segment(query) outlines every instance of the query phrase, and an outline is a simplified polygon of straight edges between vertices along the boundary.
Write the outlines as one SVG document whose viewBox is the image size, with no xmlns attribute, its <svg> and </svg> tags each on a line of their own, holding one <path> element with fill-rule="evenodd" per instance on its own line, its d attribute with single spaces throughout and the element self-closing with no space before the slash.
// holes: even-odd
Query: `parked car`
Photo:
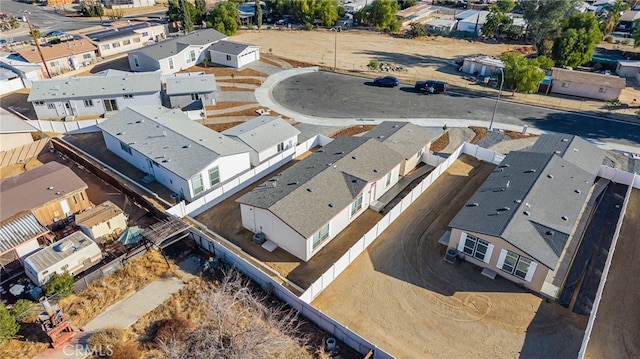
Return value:
<svg viewBox="0 0 640 359">
<path fill-rule="evenodd" d="M 57 30 L 53 30 L 45 34 L 45 37 L 61 37 L 65 35 L 65 33 L 61 31 Z"/>
<path fill-rule="evenodd" d="M 399 85 L 399 81 L 396 77 L 392 76 L 386 76 L 384 77 L 379 77 L 374 79 L 373 83 L 375 86 L 386 87 L 394 87 Z"/>
<path fill-rule="evenodd" d="M 440 81 L 430 80 L 424 81 L 416 81 L 414 88 L 419 91 L 424 91 L 428 93 L 445 93 L 448 87 L 448 83 Z"/>
</svg>

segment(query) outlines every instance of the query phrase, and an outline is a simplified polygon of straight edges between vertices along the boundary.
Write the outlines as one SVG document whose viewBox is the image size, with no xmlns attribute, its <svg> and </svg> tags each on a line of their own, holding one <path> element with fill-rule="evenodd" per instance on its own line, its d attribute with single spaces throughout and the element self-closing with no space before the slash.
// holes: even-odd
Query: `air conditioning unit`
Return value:
<svg viewBox="0 0 640 359">
<path fill-rule="evenodd" d="M 69 116 L 65 116 L 64 119 L 65 122 L 69 121 L 73 121 L 75 120 L 75 116 L 73 115 L 67 115 Z"/>
</svg>

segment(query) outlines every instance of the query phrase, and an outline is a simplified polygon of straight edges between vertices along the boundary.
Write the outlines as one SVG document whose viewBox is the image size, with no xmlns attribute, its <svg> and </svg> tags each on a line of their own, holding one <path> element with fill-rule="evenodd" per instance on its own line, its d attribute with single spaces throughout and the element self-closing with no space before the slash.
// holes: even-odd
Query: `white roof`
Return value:
<svg viewBox="0 0 640 359">
<path fill-rule="evenodd" d="M 80 258 L 91 257 L 86 252 L 90 251 L 96 254 L 101 252 L 97 244 L 90 239 L 90 238 L 80 231 L 78 231 L 49 246 L 29 256 L 25 260 L 25 267 L 27 265 L 37 273 L 39 273 L 58 263 L 64 259 L 75 255 Z"/>
<path fill-rule="evenodd" d="M 0 108 L 0 133 L 4 134 L 9 133 L 37 132 L 38 130 L 17 116 L 7 110 L 3 108 Z"/>
<path fill-rule="evenodd" d="M 261 116 L 245 122 L 222 132 L 225 136 L 235 137 L 257 152 L 261 152 L 297 135 L 301 132 L 280 117 L 266 116 Z"/>
<path fill-rule="evenodd" d="M 476 57 L 471 57 L 465 58 L 465 61 L 470 61 L 475 62 L 481 64 L 497 67 L 503 68 L 504 66 L 504 62 L 500 59 L 487 56 L 474 56 Z"/>
</svg>

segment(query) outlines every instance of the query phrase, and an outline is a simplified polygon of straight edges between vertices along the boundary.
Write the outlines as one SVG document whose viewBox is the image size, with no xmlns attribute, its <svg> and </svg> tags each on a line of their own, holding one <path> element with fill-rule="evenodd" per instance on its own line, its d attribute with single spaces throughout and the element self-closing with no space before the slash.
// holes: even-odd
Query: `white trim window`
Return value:
<svg viewBox="0 0 640 359">
<path fill-rule="evenodd" d="M 209 169 L 208 173 L 210 181 L 210 186 L 212 187 L 219 183 L 220 181 L 219 169 L 218 166 L 212 167 L 214 168 Z"/>
<path fill-rule="evenodd" d="M 88 100 L 83 100 L 84 106 L 87 107 L 93 107 L 94 105 L 93 100 L 91 99 L 86 99 Z"/>
<path fill-rule="evenodd" d="M 486 263 L 490 261 L 494 245 L 484 240 L 469 234 L 463 232 L 458 249 L 463 252 L 463 253 Z"/>
<path fill-rule="evenodd" d="M 530 282 L 536 269 L 537 264 L 530 259 L 519 255 L 516 253 L 503 249 L 498 260 L 496 267 L 502 271 L 524 280 Z"/>
<path fill-rule="evenodd" d="M 361 193 L 351 205 L 350 218 L 356 213 L 362 209 L 363 201 L 363 193 Z"/>
<path fill-rule="evenodd" d="M 330 224 L 328 222 L 321 230 L 314 234 L 312 241 L 313 241 L 313 248 L 314 250 L 329 237 Z"/>
<path fill-rule="evenodd" d="M 202 174 L 199 174 L 195 176 L 190 180 L 192 186 L 194 195 L 197 195 L 204 191 L 204 186 L 202 178 Z"/>
<path fill-rule="evenodd" d="M 392 176 L 392 172 L 389 172 L 386 177 L 385 182 L 384 188 L 385 186 L 385 188 L 389 186 L 391 182 Z"/>
<path fill-rule="evenodd" d="M 168 59 L 168 63 L 169 69 L 174 69 L 174 62 L 172 57 L 169 57 Z"/>
</svg>

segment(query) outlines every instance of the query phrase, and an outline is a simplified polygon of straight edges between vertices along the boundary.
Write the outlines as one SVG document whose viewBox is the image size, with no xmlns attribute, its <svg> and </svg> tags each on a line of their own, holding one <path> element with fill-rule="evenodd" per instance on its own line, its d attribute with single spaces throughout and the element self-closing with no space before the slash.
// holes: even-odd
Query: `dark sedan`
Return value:
<svg viewBox="0 0 640 359">
<path fill-rule="evenodd" d="M 375 86 L 386 87 L 394 87 L 399 85 L 399 81 L 396 77 L 392 76 L 387 76 L 383 77 L 379 77 L 375 79 L 374 79 L 373 83 Z"/>
</svg>

